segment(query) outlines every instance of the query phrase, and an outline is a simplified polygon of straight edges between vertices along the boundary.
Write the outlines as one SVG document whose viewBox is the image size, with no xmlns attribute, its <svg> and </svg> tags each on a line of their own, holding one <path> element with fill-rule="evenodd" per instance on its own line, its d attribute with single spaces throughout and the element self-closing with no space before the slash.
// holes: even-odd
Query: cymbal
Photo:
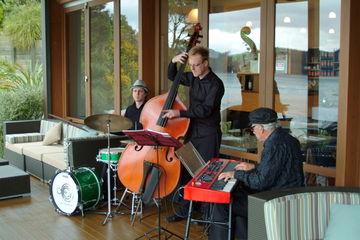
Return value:
<svg viewBox="0 0 360 240">
<path fill-rule="evenodd" d="M 120 132 L 120 131 L 128 129 L 132 127 L 132 121 L 127 118 L 123 117 L 119 115 L 109 114 L 95 114 L 97 115 L 92 115 L 88 117 L 84 120 L 85 125 L 93 129 L 104 132 L 107 132 L 107 125 L 109 122 L 109 131 L 112 132 Z"/>
</svg>

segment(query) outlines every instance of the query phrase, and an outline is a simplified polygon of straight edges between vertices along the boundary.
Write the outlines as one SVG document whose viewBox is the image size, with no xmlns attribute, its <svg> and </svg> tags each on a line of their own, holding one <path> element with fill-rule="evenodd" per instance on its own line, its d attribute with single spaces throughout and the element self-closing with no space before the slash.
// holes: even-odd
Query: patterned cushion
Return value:
<svg viewBox="0 0 360 240">
<path fill-rule="evenodd" d="M 332 192 L 309 192 L 284 196 L 267 201 L 264 205 L 265 222 L 267 235 L 269 240 L 288 239 L 323 239 L 329 220 L 330 209 L 332 204 L 360 204 L 360 193 Z"/>
<path fill-rule="evenodd" d="M 83 134 L 87 133 L 88 132 L 77 127 L 67 124 L 63 124 L 63 127 L 64 139 L 67 138 L 71 138 L 75 137 L 80 136 Z"/>
<path fill-rule="evenodd" d="M 7 134 L 5 138 L 6 138 L 6 142 L 12 144 L 18 143 L 35 142 L 42 141 L 44 137 L 44 134 L 34 132 L 32 133 L 13 134 Z"/>
<path fill-rule="evenodd" d="M 46 120 L 42 119 L 44 120 L 41 120 L 40 127 L 40 133 L 45 134 L 50 129 L 58 123 L 59 123 L 58 121 L 54 121 Z"/>
</svg>

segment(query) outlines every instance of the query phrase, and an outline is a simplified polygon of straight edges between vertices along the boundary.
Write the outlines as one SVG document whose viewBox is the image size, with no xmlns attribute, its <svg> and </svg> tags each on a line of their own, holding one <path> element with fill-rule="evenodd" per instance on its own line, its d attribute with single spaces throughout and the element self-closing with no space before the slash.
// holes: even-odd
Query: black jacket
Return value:
<svg viewBox="0 0 360 240">
<path fill-rule="evenodd" d="M 247 186 L 252 189 L 261 191 L 294 187 L 299 187 L 304 185 L 303 166 L 299 141 L 279 126 L 265 141 L 260 163 L 252 171 L 245 171 L 239 170 L 235 172 L 235 178 L 243 182 Z"/>
</svg>

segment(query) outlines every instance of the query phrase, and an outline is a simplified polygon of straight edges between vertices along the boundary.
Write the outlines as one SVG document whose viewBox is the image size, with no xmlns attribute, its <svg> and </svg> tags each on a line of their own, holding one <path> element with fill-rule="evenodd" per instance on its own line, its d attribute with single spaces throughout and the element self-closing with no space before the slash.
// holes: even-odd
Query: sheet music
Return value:
<svg viewBox="0 0 360 240">
<path fill-rule="evenodd" d="M 137 144 L 145 146 L 162 146 L 173 147 L 177 149 L 183 146 L 182 145 L 178 140 L 174 138 L 169 134 L 165 132 L 160 132 L 148 129 L 144 129 L 140 130 L 123 130 L 122 132 L 129 137 L 134 140 Z"/>
<path fill-rule="evenodd" d="M 191 142 L 188 142 L 180 148 L 179 149 L 175 151 L 178 157 L 191 176 L 194 177 L 206 164 L 199 152 L 197 151 Z"/>
</svg>

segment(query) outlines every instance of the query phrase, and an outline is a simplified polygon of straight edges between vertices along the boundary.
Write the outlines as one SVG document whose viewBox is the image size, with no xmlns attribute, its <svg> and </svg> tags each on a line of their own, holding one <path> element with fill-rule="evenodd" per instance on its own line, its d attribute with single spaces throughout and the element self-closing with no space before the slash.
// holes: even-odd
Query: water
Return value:
<svg viewBox="0 0 360 240">
<path fill-rule="evenodd" d="M 294 120 L 304 121 L 307 117 L 308 113 L 308 79 L 307 75 L 284 75 L 276 75 L 276 81 L 280 96 L 280 100 L 282 104 L 288 105 L 288 108 L 285 116 L 295 118 Z M 339 77 L 319 77 L 319 99 L 318 108 L 313 108 L 313 113 L 312 117 L 320 119 L 317 120 L 330 121 L 337 121 L 338 95 L 339 85 L 338 87 Z M 222 110 L 234 105 L 241 105 L 242 101 L 241 90 L 241 85 L 235 73 L 215 73 L 224 81 L 225 91 L 221 106 Z"/>
</svg>

